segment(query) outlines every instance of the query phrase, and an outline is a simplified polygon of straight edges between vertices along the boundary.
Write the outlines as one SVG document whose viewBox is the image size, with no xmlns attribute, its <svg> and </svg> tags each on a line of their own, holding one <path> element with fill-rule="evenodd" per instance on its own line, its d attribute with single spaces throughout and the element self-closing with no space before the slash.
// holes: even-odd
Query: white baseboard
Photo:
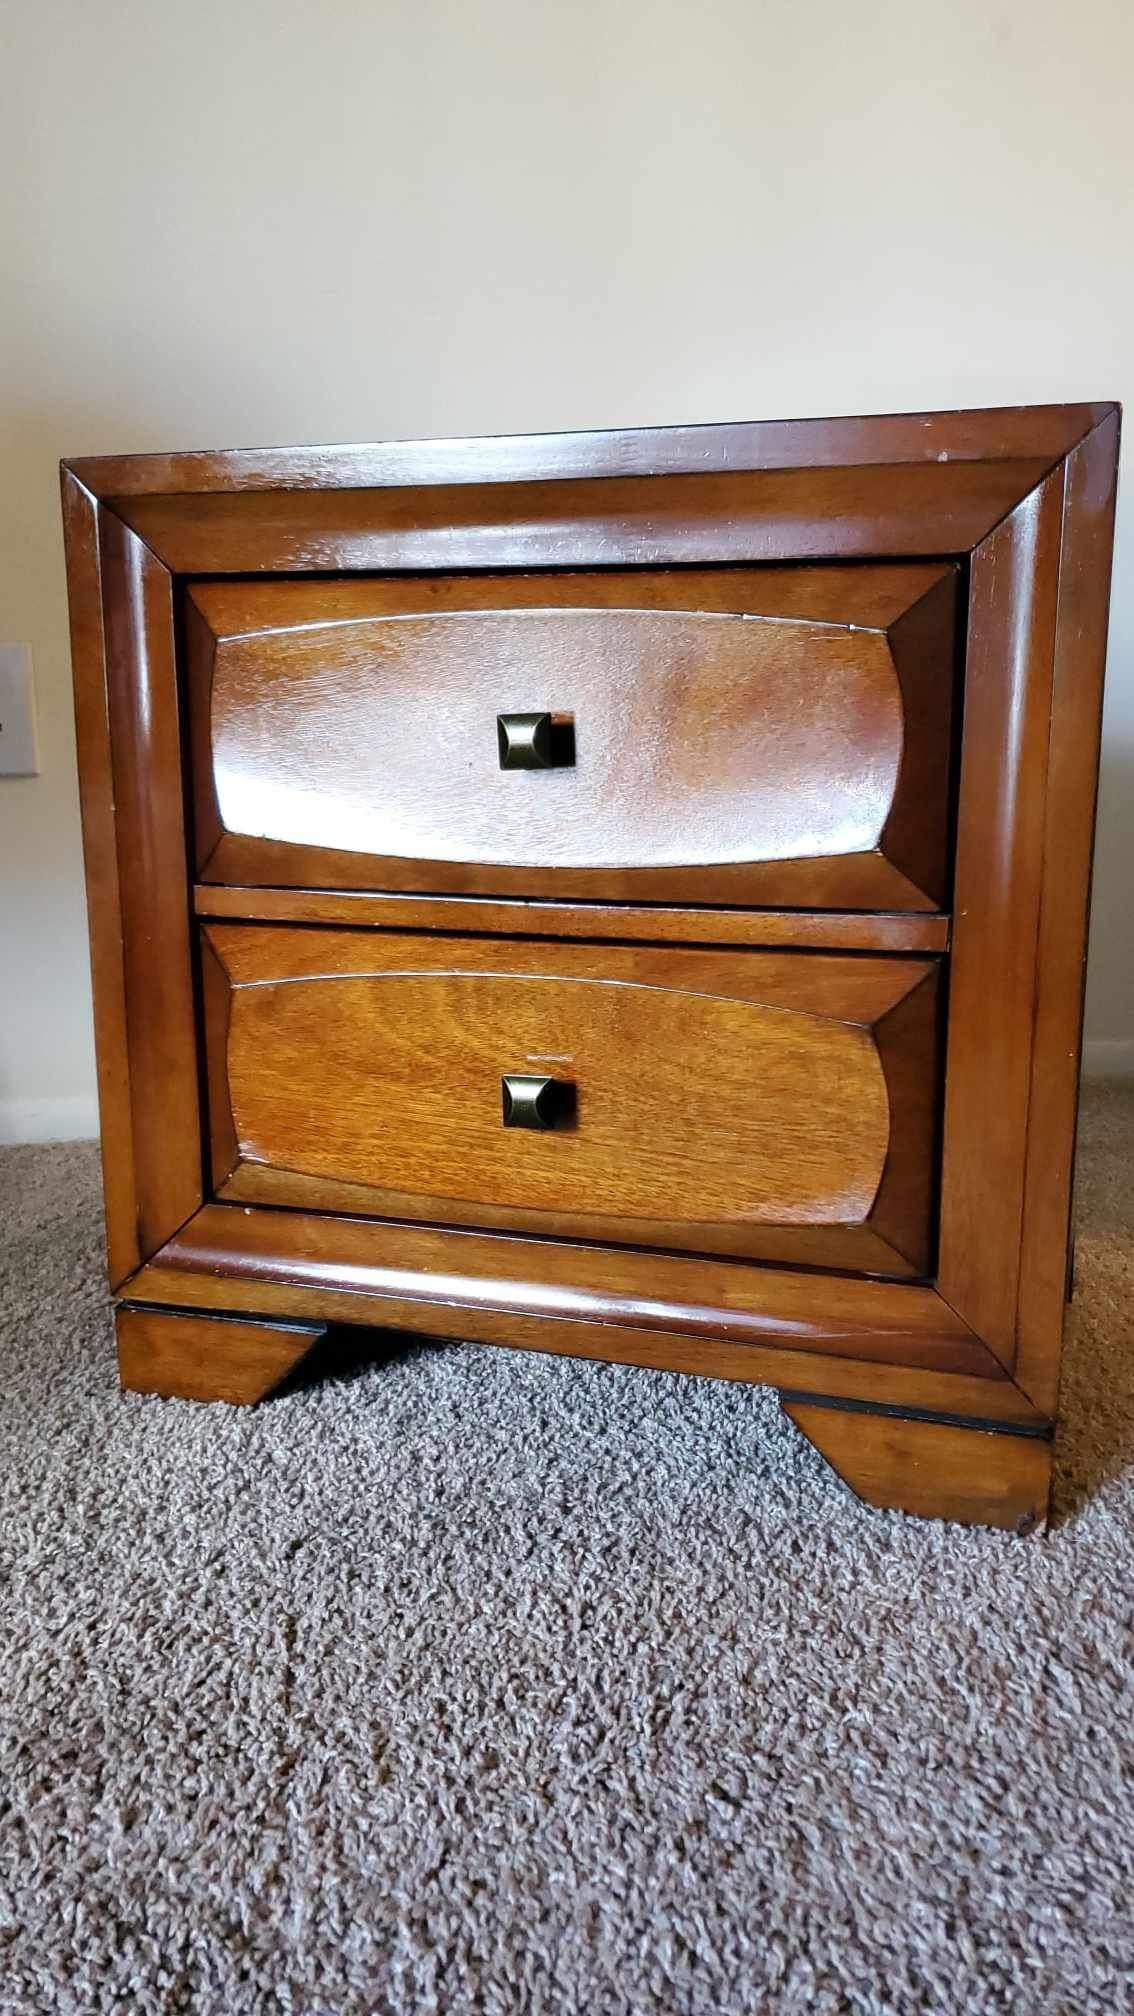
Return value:
<svg viewBox="0 0 1134 2016">
<path fill-rule="evenodd" d="M 98 1112 L 96 1096 L 91 1094 L 69 1098 L 43 1099 L 0 1099 L 0 1141 L 1 1145 L 92 1139 L 98 1134 Z"/>
<path fill-rule="evenodd" d="M 1084 1076 L 1092 1078 L 1134 1077 L 1134 1039 L 1099 1039 L 1087 1041 L 1084 1047 Z"/>
</svg>

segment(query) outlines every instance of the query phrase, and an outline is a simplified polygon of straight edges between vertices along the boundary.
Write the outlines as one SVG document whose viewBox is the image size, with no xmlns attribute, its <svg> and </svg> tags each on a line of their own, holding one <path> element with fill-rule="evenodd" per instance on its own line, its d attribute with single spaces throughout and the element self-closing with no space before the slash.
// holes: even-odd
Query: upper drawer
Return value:
<svg viewBox="0 0 1134 2016">
<path fill-rule="evenodd" d="M 913 564 L 878 567 L 731 568 L 204 583 L 189 591 L 187 630 L 199 873 L 208 881 L 844 909 L 936 909 L 946 905 L 951 703 L 955 668 L 956 569 Z M 499 716 L 551 717 L 550 766 L 503 768 Z"/>
</svg>

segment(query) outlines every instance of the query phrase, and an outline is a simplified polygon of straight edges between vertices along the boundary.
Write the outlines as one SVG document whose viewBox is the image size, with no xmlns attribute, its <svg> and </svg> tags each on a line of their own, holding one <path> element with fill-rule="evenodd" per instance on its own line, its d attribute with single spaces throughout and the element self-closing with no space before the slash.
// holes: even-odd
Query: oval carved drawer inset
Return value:
<svg viewBox="0 0 1134 2016">
<path fill-rule="evenodd" d="M 936 908 L 944 901 L 954 580 L 950 568 L 707 570 L 413 582 L 222 584 L 196 587 L 190 603 L 191 685 L 202 872 L 206 879 L 606 897 L 649 896 L 804 906 Z M 502 769 L 499 717 L 549 717 L 560 724 L 566 759 Z"/>
<path fill-rule="evenodd" d="M 379 933 L 217 925 L 204 932 L 215 1184 L 223 1197 L 614 1240 L 909 1275 L 927 1268 L 935 1069 L 935 963 L 928 961 L 706 952 L 644 946 L 540 945 Z M 572 1087 L 568 1123 L 544 1131 L 503 1126 L 500 1083 L 507 1074 L 546 1074 Z"/>
</svg>

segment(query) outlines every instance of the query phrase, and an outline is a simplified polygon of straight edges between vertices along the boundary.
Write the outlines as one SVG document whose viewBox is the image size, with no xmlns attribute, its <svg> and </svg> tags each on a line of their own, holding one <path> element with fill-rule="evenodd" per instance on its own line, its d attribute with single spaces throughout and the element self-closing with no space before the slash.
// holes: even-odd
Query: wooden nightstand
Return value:
<svg viewBox="0 0 1134 2016">
<path fill-rule="evenodd" d="M 253 1401 L 277 1386 L 331 1323 L 376 1324 L 775 1385 L 795 1422 L 870 1502 L 1026 1530 L 1046 1517 L 1065 1292 L 1087 914 L 1118 432 L 1117 409 L 1106 405 L 320 450 L 107 458 L 64 465 L 63 482 L 99 1060 L 109 1255 L 123 1384 L 141 1391 Z"/>
</svg>

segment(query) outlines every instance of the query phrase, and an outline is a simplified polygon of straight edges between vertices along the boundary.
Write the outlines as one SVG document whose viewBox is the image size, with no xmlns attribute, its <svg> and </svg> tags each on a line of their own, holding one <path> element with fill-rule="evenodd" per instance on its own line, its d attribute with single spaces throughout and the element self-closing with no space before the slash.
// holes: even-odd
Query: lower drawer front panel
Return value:
<svg viewBox="0 0 1134 2016">
<path fill-rule="evenodd" d="M 898 1275 L 919 1275 L 930 1268 L 935 1120 L 938 967 L 936 961 L 424 936 L 409 933 L 216 924 L 202 932 L 214 1191 L 221 1198 L 697 1251 Z"/>
</svg>

